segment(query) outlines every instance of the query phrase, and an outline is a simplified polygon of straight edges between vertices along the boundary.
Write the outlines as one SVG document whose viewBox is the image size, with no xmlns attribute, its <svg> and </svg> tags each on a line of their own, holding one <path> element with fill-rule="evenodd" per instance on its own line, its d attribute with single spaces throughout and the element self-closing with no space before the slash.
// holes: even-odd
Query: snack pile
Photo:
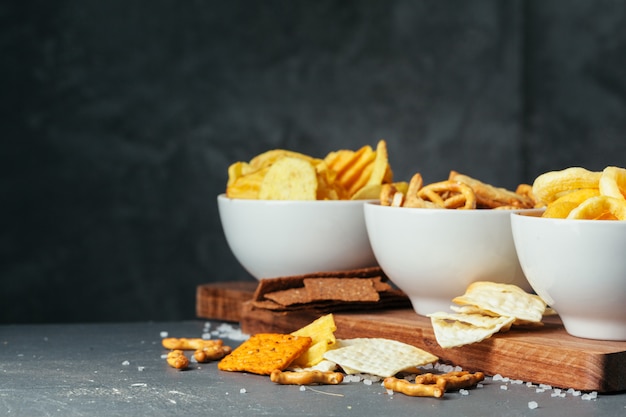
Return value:
<svg viewBox="0 0 626 417">
<path fill-rule="evenodd" d="M 258 155 L 248 162 L 238 161 L 229 166 L 226 195 L 230 198 L 274 200 L 346 200 L 377 199 L 383 183 L 391 183 L 393 175 L 388 159 L 388 154 L 385 140 L 379 140 L 375 151 L 371 146 L 367 145 L 357 150 L 339 150 L 331 152 L 323 158 L 318 158 L 292 151 L 280 149 L 271 150 Z"/>
<path fill-rule="evenodd" d="M 613 166 L 607 166 L 600 172 L 590 171 L 581 167 L 571 167 L 563 170 L 547 172 L 537 177 L 532 185 L 532 192 L 541 203 L 548 205 L 542 217 L 555 218 L 605 220 L 626 220 L 626 169 Z"/>
<path fill-rule="evenodd" d="M 456 297 L 451 301 L 457 305 L 450 306 L 454 313 L 438 312 L 429 315 L 437 342 L 443 348 L 451 348 L 479 342 L 491 337 L 495 333 L 509 330 L 513 325 L 536 326 L 542 325 L 542 319 L 545 314 L 549 314 L 551 310 L 547 308 L 546 304 L 539 296 L 528 293 L 515 285 L 481 281 L 470 284 L 465 293 Z"/>
<path fill-rule="evenodd" d="M 520 184 L 515 192 L 488 184 L 476 179 L 452 170 L 447 180 L 424 185 L 422 175 L 418 173 L 414 174 L 405 190 L 392 183 L 384 184 L 381 189 L 380 200 L 381 205 L 387 206 L 417 208 L 456 209 L 524 209 L 541 207 L 532 194 L 531 186 L 527 184 Z"/>
<path fill-rule="evenodd" d="M 333 314 L 326 314 L 290 334 L 272 333 L 261 333 L 253 335 L 233 350 L 226 349 L 221 339 L 212 340 L 176 338 L 163 339 L 163 347 L 171 349 L 167 356 L 167 363 L 177 369 L 187 369 L 189 361 L 183 351 L 215 347 L 222 353 L 211 358 L 218 361 L 217 368 L 222 371 L 250 373 L 269 376 L 271 382 L 286 385 L 336 385 L 342 383 L 346 375 L 365 374 L 384 379 L 382 385 L 387 390 L 413 396 L 442 398 L 446 392 L 474 387 L 485 378 L 482 372 L 453 371 L 442 373 L 422 373 L 421 367 L 438 362 L 438 357 L 426 351 L 409 344 L 385 338 L 369 338 L 337 339 L 334 334 L 337 328 Z M 414 382 L 409 381 L 408 374 L 414 375 Z"/>
</svg>

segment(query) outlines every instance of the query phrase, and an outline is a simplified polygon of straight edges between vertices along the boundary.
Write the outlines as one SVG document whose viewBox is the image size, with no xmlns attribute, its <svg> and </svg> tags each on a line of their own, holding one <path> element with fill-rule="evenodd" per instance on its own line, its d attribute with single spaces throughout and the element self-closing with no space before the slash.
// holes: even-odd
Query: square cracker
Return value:
<svg viewBox="0 0 626 417">
<path fill-rule="evenodd" d="M 287 334 L 267 333 L 260 333 L 252 336 L 229 354 L 222 359 L 218 364 L 218 369 L 225 371 L 232 371 L 249 372 L 264 375 L 269 375 L 274 369 L 285 370 L 291 363 L 295 359 L 308 349 L 312 343 L 312 338 L 305 336 L 295 336 Z"/>
</svg>

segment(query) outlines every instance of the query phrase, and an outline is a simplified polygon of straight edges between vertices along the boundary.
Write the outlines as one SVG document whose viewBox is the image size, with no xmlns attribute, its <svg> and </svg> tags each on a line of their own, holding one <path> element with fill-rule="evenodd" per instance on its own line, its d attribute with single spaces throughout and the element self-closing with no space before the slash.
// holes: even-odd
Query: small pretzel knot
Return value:
<svg viewBox="0 0 626 417">
<path fill-rule="evenodd" d="M 417 192 L 417 196 L 422 199 L 433 203 L 440 207 L 450 209 L 476 209 L 476 197 L 472 188 L 465 184 L 448 180 L 430 184 L 420 188 Z"/>
</svg>

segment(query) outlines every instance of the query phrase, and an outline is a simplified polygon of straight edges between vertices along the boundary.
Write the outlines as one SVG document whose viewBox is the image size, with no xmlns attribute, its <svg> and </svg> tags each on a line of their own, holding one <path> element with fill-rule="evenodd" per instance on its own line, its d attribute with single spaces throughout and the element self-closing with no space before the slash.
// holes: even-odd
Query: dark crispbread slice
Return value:
<svg viewBox="0 0 626 417">
<path fill-rule="evenodd" d="M 229 354 L 222 359 L 218 364 L 218 369 L 225 371 L 244 372 L 249 372 L 264 375 L 269 375 L 274 369 L 283 370 L 288 367 L 291 362 L 307 350 L 312 345 L 312 338 L 305 336 L 295 336 L 287 334 L 269 333 L 260 333 L 252 336 Z"/>
<path fill-rule="evenodd" d="M 320 279 L 312 278 L 304 279 L 304 285 L 310 301 L 344 301 L 348 302 L 352 301 L 373 302 L 379 301 L 380 297 L 371 280 L 358 278 L 326 278 Z"/>
</svg>

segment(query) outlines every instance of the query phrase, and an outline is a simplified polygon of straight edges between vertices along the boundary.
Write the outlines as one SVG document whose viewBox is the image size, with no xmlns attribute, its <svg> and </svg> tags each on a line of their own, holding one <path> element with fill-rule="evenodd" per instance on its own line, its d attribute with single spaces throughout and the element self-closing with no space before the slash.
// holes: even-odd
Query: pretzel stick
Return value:
<svg viewBox="0 0 626 417">
<path fill-rule="evenodd" d="M 421 397 L 429 397 L 440 398 L 444 395 L 445 389 L 443 389 L 437 384 L 421 384 L 412 383 L 406 380 L 393 377 L 384 378 L 383 384 L 386 389 L 404 394 L 408 396 Z"/>
<path fill-rule="evenodd" d="M 184 354 L 182 350 L 174 350 L 169 352 L 166 359 L 167 363 L 174 368 L 179 369 L 183 369 L 187 368 L 189 364 L 189 360 Z"/>
<path fill-rule="evenodd" d="M 206 346 L 201 349 L 197 349 L 194 353 L 194 357 L 198 363 L 205 363 L 223 358 L 233 350 L 228 346 L 216 345 L 214 346 Z"/>
<path fill-rule="evenodd" d="M 325 372 L 314 370 L 316 371 L 283 372 L 277 369 L 270 374 L 270 381 L 280 384 L 305 385 L 318 384 L 333 385 L 340 384 L 343 380 L 343 373 L 329 371 Z"/>
<path fill-rule="evenodd" d="M 199 338 L 164 338 L 162 341 L 163 348 L 164 347 L 171 350 L 196 350 L 201 349 L 205 347 L 216 346 L 221 346 L 224 342 L 220 339 L 215 339 L 207 340 Z"/>
</svg>

